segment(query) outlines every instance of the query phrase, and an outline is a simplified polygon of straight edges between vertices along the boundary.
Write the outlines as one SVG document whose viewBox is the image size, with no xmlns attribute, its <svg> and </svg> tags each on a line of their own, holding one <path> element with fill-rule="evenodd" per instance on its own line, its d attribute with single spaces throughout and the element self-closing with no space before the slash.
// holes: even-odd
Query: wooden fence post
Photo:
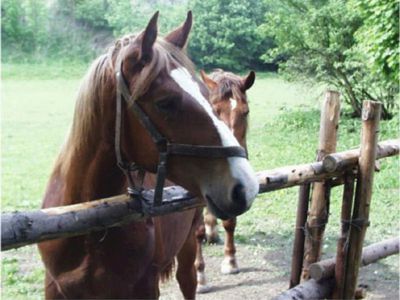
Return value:
<svg viewBox="0 0 400 300">
<path fill-rule="evenodd" d="M 329 186 L 329 181 L 325 181 L 321 182 L 314 182 L 311 199 L 311 206 L 306 227 L 305 248 L 304 252 L 303 279 L 309 279 L 309 265 L 319 260 L 321 255 L 321 250 L 323 235 L 326 223 L 328 219 L 328 207 L 330 187 Z M 317 161 L 323 160 L 325 156 L 336 151 L 337 133 L 338 125 L 340 114 L 340 96 L 338 92 L 332 91 L 327 91 L 325 95 L 325 100 L 321 111 L 321 115 L 319 139 L 319 143 L 317 155 Z"/>
<path fill-rule="evenodd" d="M 302 270 L 304 254 L 305 229 L 305 225 L 307 218 L 308 207 L 309 203 L 310 189 L 310 184 L 305 184 L 300 186 L 296 218 L 295 236 L 293 245 L 293 249 L 291 267 L 291 274 L 289 288 L 292 288 L 300 283 L 300 279 Z"/>
<path fill-rule="evenodd" d="M 355 175 L 351 169 L 350 171 L 346 172 L 344 176 L 344 184 L 342 201 L 341 212 L 341 230 L 339 238 L 337 242 L 337 249 L 335 269 L 335 286 L 333 296 L 333 298 L 338 299 L 342 298 L 344 284 L 347 247 L 346 243 L 348 239 L 349 235 L 350 225 L 346 221 L 351 218 L 351 212 L 354 194 L 355 179 Z"/>
<path fill-rule="evenodd" d="M 359 167 L 353 213 L 350 223 L 349 247 L 346 262 L 346 270 L 345 274 L 343 298 L 348 299 L 353 299 L 356 287 L 364 238 L 369 222 L 369 214 L 372 192 L 372 188 L 377 148 L 377 143 L 380 117 L 381 115 L 381 103 L 367 100 L 363 102 L 362 121 L 362 132 L 360 150 Z"/>
</svg>

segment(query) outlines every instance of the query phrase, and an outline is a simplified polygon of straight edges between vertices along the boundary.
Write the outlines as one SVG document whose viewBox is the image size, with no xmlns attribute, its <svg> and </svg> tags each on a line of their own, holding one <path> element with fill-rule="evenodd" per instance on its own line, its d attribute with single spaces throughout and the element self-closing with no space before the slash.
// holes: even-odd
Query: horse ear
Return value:
<svg viewBox="0 0 400 300">
<path fill-rule="evenodd" d="M 202 70 L 200 70 L 200 74 L 201 76 L 203 81 L 209 89 L 209 90 L 213 90 L 214 89 L 217 87 L 217 83 L 213 80 Z"/>
<path fill-rule="evenodd" d="M 140 60 L 144 62 L 149 62 L 151 59 L 153 54 L 153 50 L 152 48 L 154 44 L 158 34 L 157 23 L 159 12 L 157 11 L 152 17 L 143 33 L 142 32 L 141 51 Z"/>
<path fill-rule="evenodd" d="M 170 33 L 165 37 L 165 40 L 171 43 L 177 47 L 181 49 L 182 49 L 186 46 L 189 34 L 192 26 L 192 12 L 188 11 L 186 20 L 185 21 L 182 25 Z"/>
<path fill-rule="evenodd" d="M 251 88 L 254 83 L 255 79 L 255 73 L 254 71 L 250 71 L 248 75 L 242 79 L 243 92 Z"/>
</svg>

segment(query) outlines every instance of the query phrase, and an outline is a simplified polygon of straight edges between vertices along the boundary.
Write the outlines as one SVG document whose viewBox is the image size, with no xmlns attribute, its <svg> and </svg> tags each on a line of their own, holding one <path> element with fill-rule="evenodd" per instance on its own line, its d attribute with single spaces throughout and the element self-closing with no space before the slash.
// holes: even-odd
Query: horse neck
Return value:
<svg viewBox="0 0 400 300">
<path fill-rule="evenodd" d="M 63 205 L 84 202 L 115 195 L 122 192 L 122 189 L 125 184 L 125 179 L 123 174 L 117 165 L 114 144 L 115 116 L 115 101 L 108 101 L 108 103 L 100 103 L 104 107 L 102 115 L 92 124 L 92 129 L 87 136 L 82 136 L 83 142 L 79 148 L 70 147 L 73 149 L 66 161 L 59 159 L 59 166 L 56 170 L 53 176 L 59 176 L 64 185 L 64 190 Z M 70 146 L 67 141 L 65 148 L 66 150 Z M 70 141 L 71 145 L 74 142 Z"/>
<path fill-rule="evenodd" d="M 65 201 L 70 202 L 64 204 L 70 204 L 89 201 L 112 196 L 121 193 L 125 180 L 122 172 L 117 166 L 114 150 L 114 146 L 103 141 L 99 141 L 98 144 L 93 146 L 94 152 L 90 152 L 86 159 L 82 160 L 83 156 L 79 153 L 76 154 L 76 161 L 71 165 L 70 170 L 66 176 L 66 180 Z"/>
</svg>

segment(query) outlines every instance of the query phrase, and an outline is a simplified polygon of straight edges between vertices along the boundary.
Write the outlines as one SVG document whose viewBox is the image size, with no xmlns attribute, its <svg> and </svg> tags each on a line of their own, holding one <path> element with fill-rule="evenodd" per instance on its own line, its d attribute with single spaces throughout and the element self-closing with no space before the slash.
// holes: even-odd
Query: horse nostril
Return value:
<svg viewBox="0 0 400 300">
<path fill-rule="evenodd" d="M 233 189 L 232 192 L 232 201 L 238 206 L 242 209 L 244 210 L 247 208 L 247 204 L 245 191 L 245 187 L 241 184 L 236 184 Z"/>
</svg>

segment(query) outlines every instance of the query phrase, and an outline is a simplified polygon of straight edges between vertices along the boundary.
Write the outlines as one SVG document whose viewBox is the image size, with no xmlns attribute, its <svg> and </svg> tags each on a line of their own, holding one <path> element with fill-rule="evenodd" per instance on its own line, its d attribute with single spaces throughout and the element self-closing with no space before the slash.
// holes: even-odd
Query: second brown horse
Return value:
<svg viewBox="0 0 400 300">
<path fill-rule="evenodd" d="M 249 107 L 246 92 L 254 84 L 255 78 L 255 74 L 252 70 L 247 76 L 243 77 L 218 69 L 209 75 L 201 70 L 201 77 L 208 88 L 210 92 L 210 102 L 214 110 L 219 117 L 229 128 L 242 147 L 247 150 L 246 137 L 248 125 L 248 121 Z M 203 293 L 209 291 L 210 287 L 207 283 L 204 270 L 205 264 L 202 252 L 202 243 L 206 237 L 209 242 L 216 242 L 218 238 L 216 217 L 206 209 L 204 220 L 204 224 L 200 226 L 196 232 L 197 246 L 196 266 L 198 283 L 197 288 L 197 293 Z M 237 261 L 235 256 L 236 250 L 234 242 L 234 233 L 236 225 L 236 217 L 221 221 L 225 230 L 224 253 L 224 259 L 221 265 L 221 272 L 224 274 L 234 274 L 239 272 Z"/>
</svg>

